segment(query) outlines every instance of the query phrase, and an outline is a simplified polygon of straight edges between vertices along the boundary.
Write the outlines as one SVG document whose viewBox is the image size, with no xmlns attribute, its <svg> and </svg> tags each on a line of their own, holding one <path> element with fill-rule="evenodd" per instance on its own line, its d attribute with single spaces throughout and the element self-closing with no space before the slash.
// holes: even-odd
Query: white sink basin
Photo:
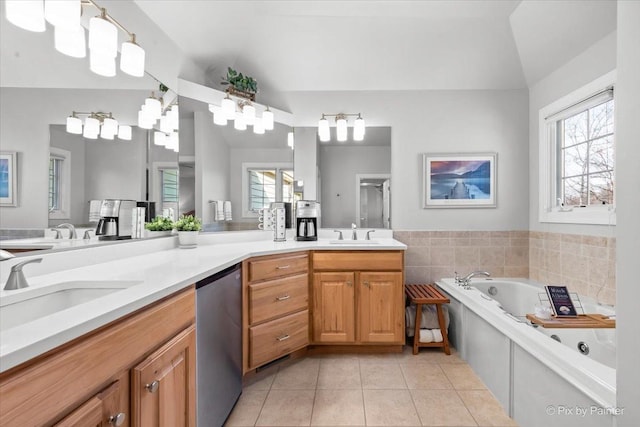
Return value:
<svg viewBox="0 0 640 427">
<path fill-rule="evenodd" d="M 374 245 L 380 243 L 376 240 L 332 240 L 328 243 L 332 244 L 341 245 Z"/>
<path fill-rule="evenodd" d="M 70 281 L 39 288 L 29 288 L 2 297 L 0 301 L 0 331 L 6 330 L 88 302 L 142 283 L 141 281 Z"/>
</svg>

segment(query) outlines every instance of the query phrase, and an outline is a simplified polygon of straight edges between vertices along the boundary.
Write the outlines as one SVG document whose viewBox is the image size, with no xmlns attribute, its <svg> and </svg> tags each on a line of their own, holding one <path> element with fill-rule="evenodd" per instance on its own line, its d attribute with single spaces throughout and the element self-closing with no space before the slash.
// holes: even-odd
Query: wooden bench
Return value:
<svg viewBox="0 0 640 427">
<path fill-rule="evenodd" d="M 446 304 L 450 303 L 450 299 L 442 294 L 440 290 L 432 284 L 407 284 L 405 287 L 405 293 L 416 306 L 416 313 L 414 337 L 413 350 L 414 355 L 418 354 L 419 347 L 442 347 L 447 355 L 450 355 L 450 349 L 448 339 L 446 324 L 442 308 L 442 304 Z M 441 333 L 443 338 L 442 342 L 420 343 L 420 324 L 422 316 L 422 304 L 435 304 Z"/>
</svg>

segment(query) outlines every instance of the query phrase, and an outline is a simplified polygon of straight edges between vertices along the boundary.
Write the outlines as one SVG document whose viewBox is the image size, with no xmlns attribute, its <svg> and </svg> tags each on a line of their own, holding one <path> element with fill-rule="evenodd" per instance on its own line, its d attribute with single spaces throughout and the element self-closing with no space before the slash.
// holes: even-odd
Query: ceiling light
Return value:
<svg viewBox="0 0 640 427">
<path fill-rule="evenodd" d="M 336 118 L 336 137 L 337 141 L 341 142 L 345 142 L 347 139 L 347 121 L 345 116 L 341 114 L 339 114 Z"/>
<path fill-rule="evenodd" d="M 326 142 L 330 140 L 330 132 L 329 123 L 324 114 L 323 114 L 321 119 L 319 120 L 318 129 L 318 133 L 319 137 L 322 142 Z"/>
<path fill-rule="evenodd" d="M 228 94 L 227 94 L 225 98 L 222 100 L 221 105 L 221 113 L 225 116 L 225 120 L 232 120 L 236 117 L 235 116 L 236 109 L 234 101 L 230 98 Z"/>
<path fill-rule="evenodd" d="M 130 41 L 122 43 L 121 47 L 120 66 L 121 71 L 135 77 L 143 77 L 145 68 L 145 51 L 135 42 L 135 34 L 132 34 Z"/>
<path fill-rule="evenodd" d="M 128 125 L 120 125 L 118 128 L 118 135 L 117 135 L 119 139 L 129 141 L 132 139 L 132 127 Z"/>
<path fill-rule="evenodd" d="M 46 29 L 44 14 L 43 0 L 6 0 L 6 16 L 8 21 L 17 26 L 28 31 L 39 32 L 44 32 Z"/>
<path fill-rule="evenodd" d="M 266 110 L 263 112 L 262 117 L 262 121 L 264 125 L 265 130 L 273 130 L 274 128 L 274 113 L 270 110 L 268 106 L 267 106 Z"/>
<path fill-rule="evenodd" d="M 90 50 L 90 70 L 95 73 L 102 76 L 108 77 L 112 77 L 116 75 L 116 61 L 114 56 L 113 58 L 103 55 L 102 53 L 93 51 Z"/>
<path fill-rule="evenodd" d="M 318 135 L 321 142 L 328 142 L 330 139 L 330 134 L 329 123 L 325 116 L 334 116 L 336 119 L 336 132 L 337 140 L 344 143 L 348 137 L 348 127 L 347 118 L 350 116 L 358 116 L 354 122 L 354 130 L 353 139 L 356 141 L 362 141 L 365 133 L 365 122 L 360 113 L 354 114 L 339 113 L 337 114 L 327 114 L 323 113 L 318 125 Z"/>
<path fill-rule="evenodd" d="M 257 118 L 254 117 L 253 131 L 256 135 L 257 134 L 261 135 L 265 133 L 265 130 L 264 125 L 261 119 Z"/>
<path fill-rule="evenodd" d="M 75 111 L 71 116 L 67 117 L 66 124 L 66 130 L 68 133 L 75 134 L 82 134 L 83 132 L 82 120 L 76 116 Z"/>
<path fill-rule="evenodd" d="M 86 57 L 86 44 L 84 28 L 79 24 L 76 26 L 56 26 L 54 29 L 54 43 L 55 49 L 64 54 L 76 58 L 82 58 Z"/>
<path fill-rule="evenodd" d="M 292 149 L 294 149 L 294 132 L 292 131 L 290 132 L 288 132 L 287 139 L 287 145 Z"/>
<path fill-rule="evenodd" d="M 242 113 L 236 113 L 236 115 L 234 123 L 234 128 L 237 130 L 243 131 L 247 129 L 247 125 L 244 119 L 244 117 Z"/>
<path fill-rule="evenodd" d="M 44 16 L 47 21 L 56 27 L 74 27 L 80 25 L 81 9 L 81 0 L 44 0 Z"/>
<path fill-rule="evenodd" d="M 106 57 L 116 58 L 118 45 L 117 47 L 118 36 L 117 27 L 106 18 L 106 10 L 102 8 L 101 16 L 94 17 L 90 19 L 89 28 L 89 49 L 94 53 L 100 53 Z"/>
</svg>

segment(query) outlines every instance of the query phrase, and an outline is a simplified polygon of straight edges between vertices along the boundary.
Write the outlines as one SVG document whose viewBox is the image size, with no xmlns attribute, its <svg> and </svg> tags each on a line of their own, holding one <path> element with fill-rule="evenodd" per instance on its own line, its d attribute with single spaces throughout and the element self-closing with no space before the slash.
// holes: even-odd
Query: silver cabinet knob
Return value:
<svg viewBox="0 0 640 427">
<path fill-rule="evenodd" d="M 153 393 L 157 391 L 159 387 L 159 381 L 156 380 L 151 383 L 144 386 L 150 393 Z"/>
<path fill-rule="evenodd" d="M 126 418 L 126 414 L 122 412 L 117 414 L 110 417 L 109 419 L 109 423 L 115 426 L 121 426 L 124 422 Z"/>
</svg>

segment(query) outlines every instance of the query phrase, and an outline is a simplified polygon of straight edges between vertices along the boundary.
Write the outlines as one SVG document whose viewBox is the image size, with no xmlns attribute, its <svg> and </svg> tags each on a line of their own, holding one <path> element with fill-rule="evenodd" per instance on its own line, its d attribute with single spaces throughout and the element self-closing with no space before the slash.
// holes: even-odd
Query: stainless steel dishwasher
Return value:
<svg viewBox="0 0 640 427">
<path fill-rule="evenodd" d="M 233 408 L 242 391 L 242 371 L 241 264 L 237 264 L 199 281 L 196 284 L 196 351 L 197 425 L 201 427 L 211 427 L 222 426 Z"/>
</svg>

